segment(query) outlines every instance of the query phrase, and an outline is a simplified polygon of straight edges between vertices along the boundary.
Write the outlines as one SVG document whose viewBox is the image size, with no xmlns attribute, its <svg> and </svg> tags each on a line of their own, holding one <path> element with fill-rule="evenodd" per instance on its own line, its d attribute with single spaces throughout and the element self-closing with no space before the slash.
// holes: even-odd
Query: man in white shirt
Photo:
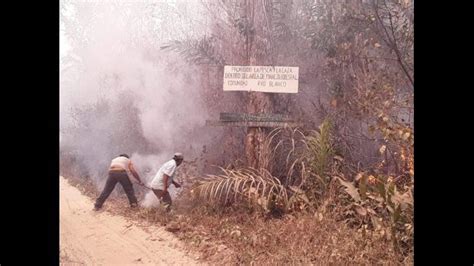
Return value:
<svg viewBox="0 0 474 266">
<path fill-rule="evenodd" d="M 105 201 L 108 197 L 115 187 L 117 183 L 121 184 L 128 198 L 131 208 L 137 207 L 137 200 L 134 193 L 133 186 L 129 178 L 132 176 L 139 182 L 137 183 L 143 184 L 140 178 L 127 154 L 122 154 L 117 157 L 113 159 L 110 165 L 108 174 L 108 178 L 106 182 L 105 186 L 102 192 L 95 202 L 94 210 L 100 210 Z"/>
<path fill-rule="evenodd" d="M 175 153 L 172 159 L 163 164 L 158 171 L 151 183 L 151 187 L 153 191 L 158 198 L 160 200 L 164 203 L 167 211 L 170 211 L 171 206 L 172 202 L 170 195 L 168 191 L 170 184 L 172 184 L 177 188 L 181 187 L 181 185 L 177 183 L 173 180 L 177 168 L 183 161 L 183 155 L 180 153 Z"/>
</svg>

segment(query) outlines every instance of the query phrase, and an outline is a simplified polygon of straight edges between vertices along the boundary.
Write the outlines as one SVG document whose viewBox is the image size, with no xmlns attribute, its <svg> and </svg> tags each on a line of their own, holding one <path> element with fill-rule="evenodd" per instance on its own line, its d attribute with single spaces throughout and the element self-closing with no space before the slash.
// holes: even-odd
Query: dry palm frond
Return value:
<svg viewBox="0 0 474 266">
<path fill-rule="evenodd" d="M 267 170 L 263 169 L 258 170 L 252 169 L 246 169 L 228 170 L 220 168 L 224 172 L 219 175 L 210 175 L 198 185 L 198 195 L 202 198 L 214 204 L 223 204 L 244 201 L 254 205 L 262 206 L 266 210 L 270 209 L 270 204 L 274 204 L 282 206 L 286 206 L 288 202 L 288 196 L 286 188 L 281 184 L 279 180 L 271 175 Z"/>
</svg>

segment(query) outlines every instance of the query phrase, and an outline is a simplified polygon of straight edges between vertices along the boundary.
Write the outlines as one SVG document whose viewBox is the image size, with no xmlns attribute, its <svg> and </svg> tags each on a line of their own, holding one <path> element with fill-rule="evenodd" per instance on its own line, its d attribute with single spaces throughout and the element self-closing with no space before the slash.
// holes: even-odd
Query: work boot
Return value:
<svg viewBox="0 0 474 266">
<path fill-rule="evenodd" d="M 132 208 L 137 208 L 138 206 L 138 204 L 136 203 L 131 203 L 130 206 Z"/>
<path fill-rule="evenodd" d="M 101 209 L 101 207 L 94 206 L 93 210 L 96 211 L 102 210 Z"/>
</svg>

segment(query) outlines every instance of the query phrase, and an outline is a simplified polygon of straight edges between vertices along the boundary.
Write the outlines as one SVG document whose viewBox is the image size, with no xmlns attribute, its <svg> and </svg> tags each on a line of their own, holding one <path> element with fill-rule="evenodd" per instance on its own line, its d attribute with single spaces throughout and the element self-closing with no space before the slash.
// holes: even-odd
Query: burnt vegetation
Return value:
<svg viewBox="0 0 474 266">
<path fill-rule="evenodd" d="M 211 142 L 192 144 L 202 147 L 198 155 L 184 163 L 177 176 L 186 183 L 176 202 L 176 213 L 172 215 L 158 215 L 159 210 L 146 209 L 136 213 L 117 212 L 150 222 L 177 223 L 179 228 L 175 234 L 207 254 L 206 258 L 222 263 L 218 249 L 211 246 L 210 242 L 226 244 L 228 261 L 232 263 L 300 263 L 413 264 L 413 191 L 414 187 L 413 70 L 413 1 L 405 0 L 365 1 L 319 0 L 311 1 L 247 0 L 241 1 L 224 0 L 220 1 L 201 1 L 209 20 L 207 31 L 201 35 L 166 41 L 157 46 L 160 52 L 176 55 L 198 69 L 201 77 L 198 90 L 207 111 L 216 116 L 219 112 L 272 113 L 292 118 L 304 125 L 297 128 L 262 128 L 252 132 L 239 128 L 206 128 L 216 136 Z M 121 103 L 102 102 L 72 110 L 75 126 L 62 129 L 66 137 L 77 142 L 90 135 L 91 126 L 88 121 L 104 119 L 108 126 L 100 129 L 95 122 L 93 130 L 102 132 L 104 149 L 82 149 L 78 143 L 61 146 L 61 172 L 67 176 L 83 177 L 92 174 L 80 165 L 92 154 L 106 167 L 107 160 L 124 149 L 145 154 L 160 152 L 159 145 L 153 144 L 144 137 L 139 120 L 139 110 L 134 107 L 133 93 Z M 221 82 L 225 65 L 299 66 L 299 94 L 253 94 L 245 92 L 223 93 Z M 243 145 L 249 134 L 253 134 L 253 144 L 258 147 L 253 157 L 246 156 L 246 149 Z M 127 121 L 113 117 L 117 107 Z M 107 135 L 110 127 L 123 134 Z M 181 140 L 188 145 L 194 141 L 190 138 Z M 259 164 L 253 164 L 249 158 L 257 160 Z"/>
</svg>

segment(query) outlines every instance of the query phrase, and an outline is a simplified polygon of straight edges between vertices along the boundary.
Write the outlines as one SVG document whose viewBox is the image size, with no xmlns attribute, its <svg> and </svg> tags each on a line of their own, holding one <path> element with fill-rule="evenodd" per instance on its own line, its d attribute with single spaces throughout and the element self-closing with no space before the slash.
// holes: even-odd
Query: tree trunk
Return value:
<svg viewBox="0 0 474 266">
<path fill-rule="evenodd" d="M 260 20 L 255 20 L 254 14 L 262 14 L 265 10 L 265 0 L 247 0 L 245 7 L 245 16 L 248 20 L 249 24 L 249 30 L 247 34 L 246 44 L 247 64 L 250 65 L 257 65 L 261 64 L 256 55 L 257 52 L 254 43 L 255 38 L 253 37 L 257 34 L 262 37 L 263 33 L 256 30 L 262 30 L 265 25 L 263 25 L 264 21 Z M 268 130 L 264 128 L 252 127 L 247 128 L 247 135 L 245 141 L 245 151 L 247 163 L 248 166 L 257 169 L 263 167 L 261 157 L 263 153 L 264 143 L 265 137 Z M 249 92 L 247 107 L 247 112 L 250 114 L 267 113 L 272 113 L 273 105 L 269 94 L 258 92 Z"/>
</svg>

